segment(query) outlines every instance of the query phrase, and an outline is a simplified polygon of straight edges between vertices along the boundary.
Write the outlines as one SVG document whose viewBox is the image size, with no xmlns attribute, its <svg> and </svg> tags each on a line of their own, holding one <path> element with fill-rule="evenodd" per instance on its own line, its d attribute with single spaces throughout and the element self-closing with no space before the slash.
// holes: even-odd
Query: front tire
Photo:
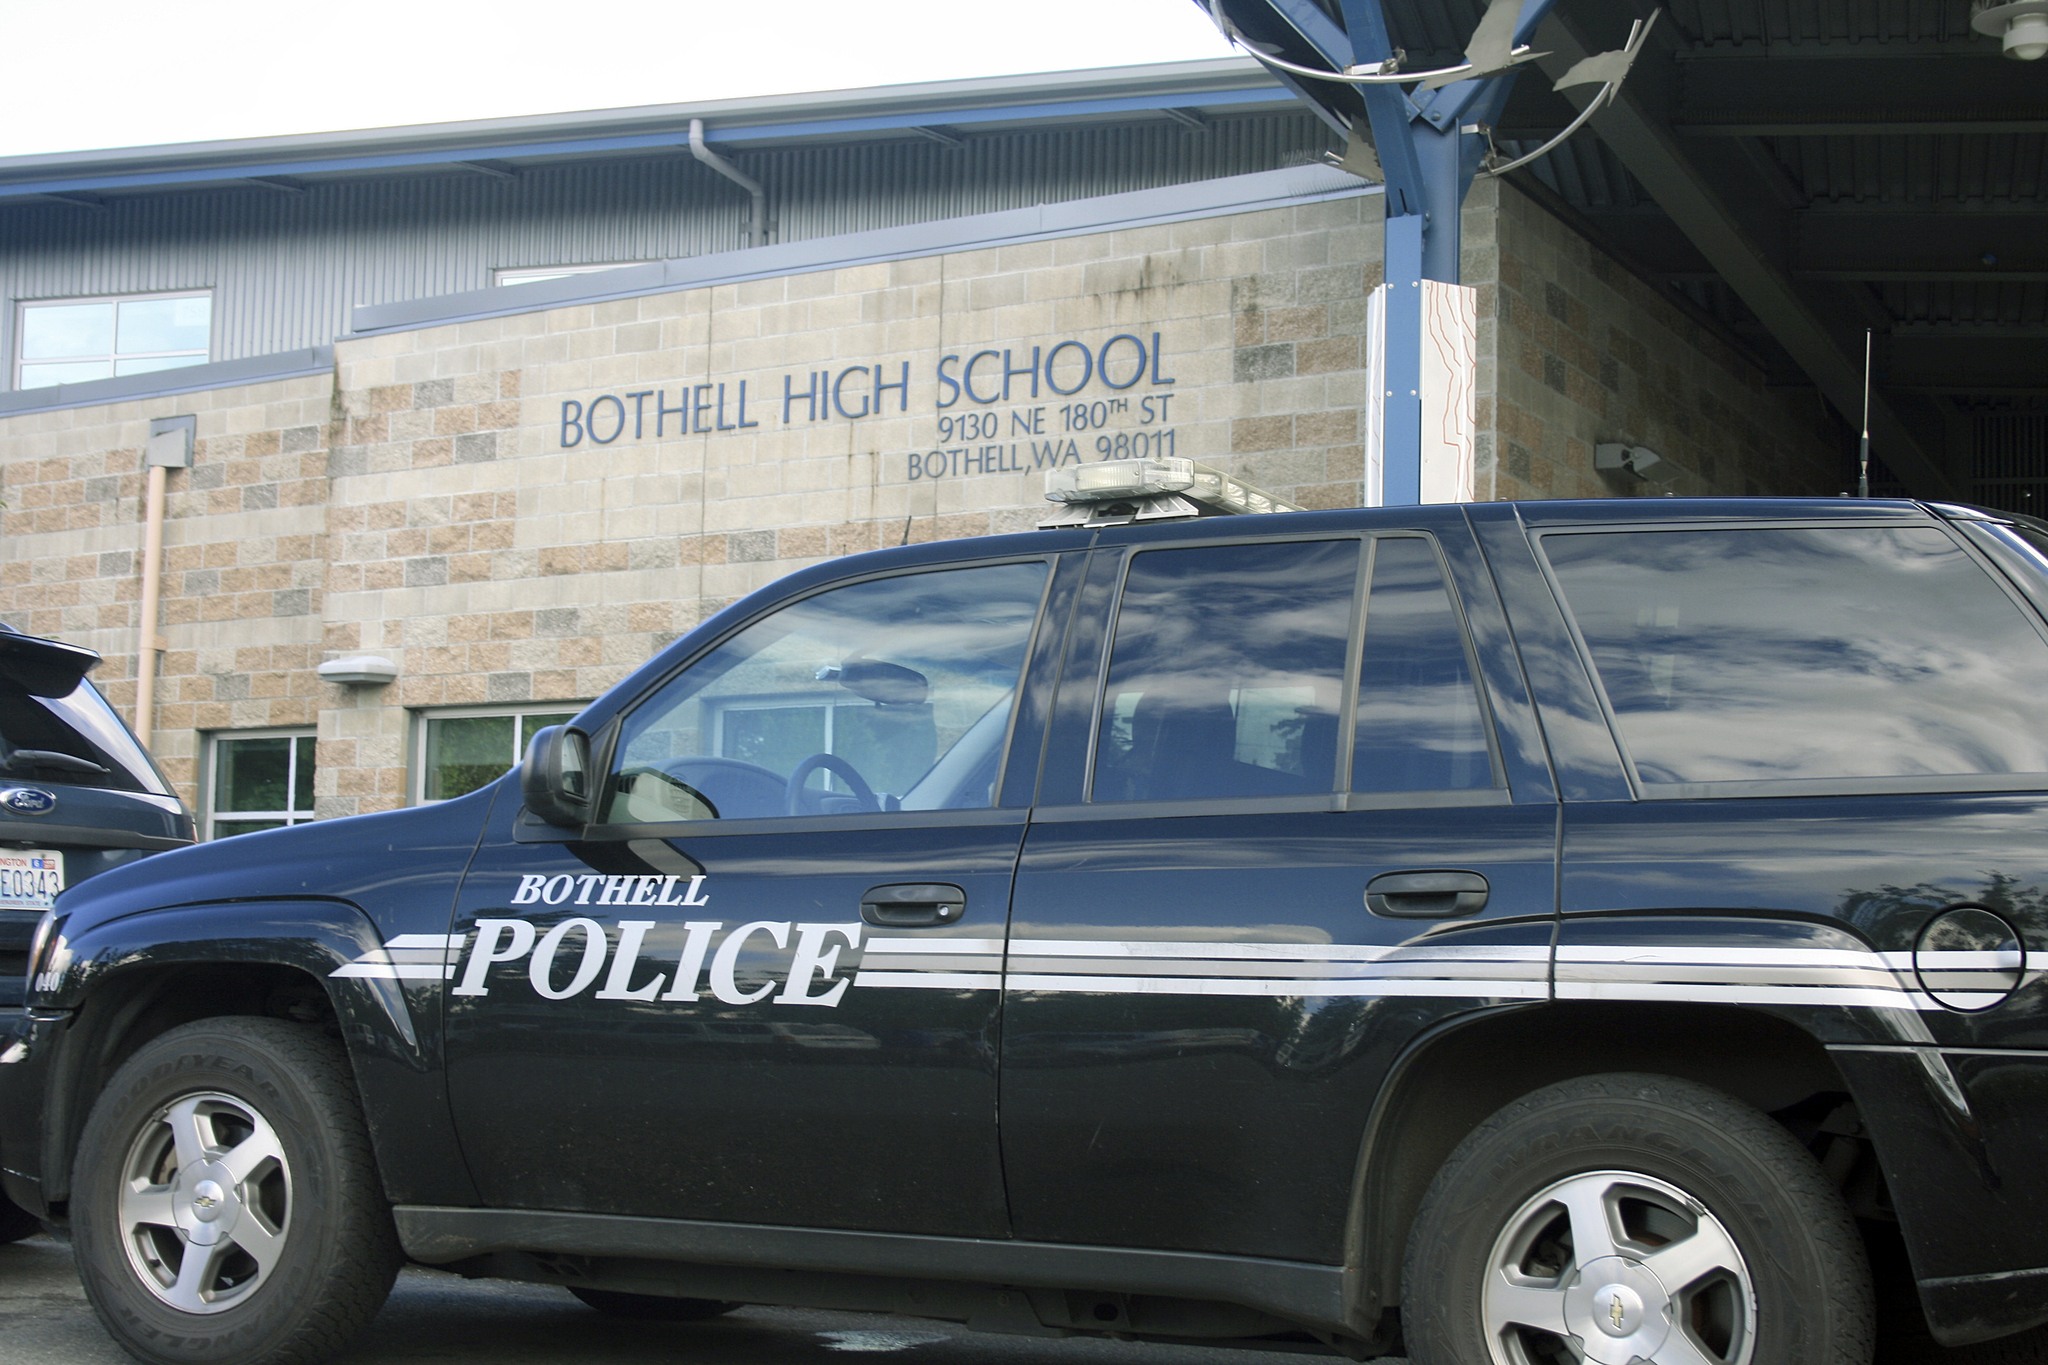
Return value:
<svg viewBox="0 0 2048 1365">
<path fill-rule="evenodd" d="M 145 1045 L 119 1069 L 94 1106 L 83 1136 L 73 1180 L 72 1234 L 83 1287 L 108 1331 L 135 1357 L 161 1365 L 308 1365 L 333 1355 L 372 1318 L 388 1294 L 402 1258 L 345 1055 L 338 1043 L 305 1027 L 271 1019 L 226 1017 L 176 1028 Z"/>
<path fill-rule="evenodd" d="M 1867 1365 L 1872 1351 L 1872 1301 L 1868 1266 L 1853 1221 L 1812 1156 L 1777 1124 L 1723 1092 L 1681 1080 L 1650 1075 L 1604 1075 L 1565 1081 L 1513 1102 L 1472 1131 L 1433 1181 L 1411 1231 L 1404 1271 L 1403 1331 L 1414 1365 L 1630 1365 Z"/>
</svg>

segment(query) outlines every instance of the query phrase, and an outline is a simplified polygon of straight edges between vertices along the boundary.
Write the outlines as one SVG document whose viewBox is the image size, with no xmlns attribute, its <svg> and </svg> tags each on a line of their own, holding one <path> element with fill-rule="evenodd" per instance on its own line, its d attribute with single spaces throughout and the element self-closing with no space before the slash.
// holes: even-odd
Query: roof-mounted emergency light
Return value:
<svg viewBox="0 0 2048 1365">
<path fill-rule="evenodd" d="M 1112 525 L 1132 522 L 1238 513 L 1297 511 L 1302 509 L 1230 475 L 1183 457 L 1105 461 L 1050 470 L 1046 477 L 1046 498 L 1060 505 L 1060 510 L 1039 524 L 1044 528 Z"/>
</svg>

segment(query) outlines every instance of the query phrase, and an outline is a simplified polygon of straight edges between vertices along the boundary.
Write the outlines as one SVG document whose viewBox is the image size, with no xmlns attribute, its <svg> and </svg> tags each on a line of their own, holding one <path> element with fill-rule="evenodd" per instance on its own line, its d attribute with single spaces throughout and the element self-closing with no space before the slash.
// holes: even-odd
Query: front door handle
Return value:
<svg viewBox="0 0 2048 1365">
<path fill-rule="evenodd" d="M 1365 900 L 1369 910 L 1378 915 L 1406 918 L 1442 918 L 1474 915 L 1487 903 L 1490 887 L 1484 876 L 1468 871 L 1428 870 L 1384 873 L 1373 878 L 1366 887 Z"/>
<path fill-rule="evenodd" d="M 877 927 L 900 928 L 950 924 L 962 919 L 965 909 L 965 892 L 959 887 L 948 884 L 891 884 L 871 888 L 862 898 L 861 915 L 864 921 Z"/>
</svg>

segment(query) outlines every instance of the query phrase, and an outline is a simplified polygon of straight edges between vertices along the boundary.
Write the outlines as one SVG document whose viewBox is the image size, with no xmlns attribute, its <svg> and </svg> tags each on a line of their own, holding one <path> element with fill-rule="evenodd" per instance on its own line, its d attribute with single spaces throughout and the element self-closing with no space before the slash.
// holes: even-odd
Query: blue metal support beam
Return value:
<svg viewBox="0 0 2048 1365">
<path fill-rule="evenodd" d="M 1429 240 L 1429 178 L 1424 168 L 1422 144 L 1411 133 L 1416 107 L 1399 85 L 1361 87 L 1375 146 L 1386 175 L 1383 276 L 1388 287 L 1384 320 L 1387 343 L 1383 357 L 1382 500 L 1385 505 L 1414 505 L 1421 501 L 1420 347 L 1397 340 L 1419 338 L 1421 327 L 1421 286 Z M 1350 65 L 1378 64 L 1393 53 L 1380 0 L 1341 0 L 1351 47 Z"/>
<path fill-rule="evenodd" d="M 1421 450 L 1420 349 L 1423 280 L 1460 282 L 1460 207 L 1488 146 L 1484 135 L 1464 129 L 1493 121 L 1504 104 L 1516 72 L 1462 81 L 1414 99 L 1398 85 L 1357 86 L 1366 110 L 1375 147 L 1386 176 L 1384 274 L 1387 286 L 1382 498 L 1388 505 L 1417 504 L 1421 496 Z M 1335 69 L 1376 66 L 1394 55 L 1381 0 L 1339 0 L 1344 23 L 1341 32 L 1311 0 L 1267 0 Z M 1555 0 L 1523 0 L 1515 30 L 1515 44 L 1526 43 Z"/>
</svg>

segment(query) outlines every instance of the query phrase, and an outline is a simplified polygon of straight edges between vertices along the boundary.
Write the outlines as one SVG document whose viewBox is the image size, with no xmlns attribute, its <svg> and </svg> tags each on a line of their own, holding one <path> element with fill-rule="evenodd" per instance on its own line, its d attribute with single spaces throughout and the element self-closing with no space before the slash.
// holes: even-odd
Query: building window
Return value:
<svg viewBox="0 0 2048 1365">
<path fill-rule="evenodd" d="M 493 284 L 499 286 L 525 284 L 619 269 L 649 263 L 640 261 L 624 261 L 607 263 L 519 268 L 501 268 L 493 271 Z"/>
<path fill-rule="evenodd" d="M 204 363 L 210 358 L 211 294 L 193 293 L 22 303 L 19 313 L 16 386 L 23 389 L 132 375 Z"/>
<path fill-rule="evenodd" d="M 302 823 L 314 819 L 315 735 L 304 731 L 268 731 L 217 735 L 211 740 L 209 792 L 206 815 L 206 838 L 219 838 Z"/>
<path fill-rule="evenodd" d="M 415 802 L 423 804 L 455 798 L 477 790 L 518 765 L 533 735 L 546 726 L 566 723 L 574 717 L 575 709 L 501 709 L 432 713 L 420 717 L 419 761 L 414 788 Z"/>
</svg>

